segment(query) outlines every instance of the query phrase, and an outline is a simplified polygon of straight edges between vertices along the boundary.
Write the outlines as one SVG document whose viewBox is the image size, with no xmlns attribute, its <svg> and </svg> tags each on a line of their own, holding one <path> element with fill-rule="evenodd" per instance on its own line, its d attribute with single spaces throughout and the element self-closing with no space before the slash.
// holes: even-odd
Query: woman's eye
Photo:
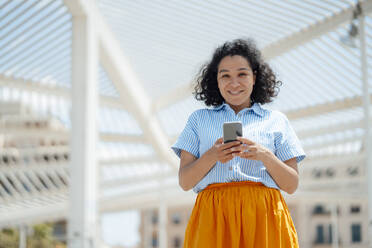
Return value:
<svg viewBox="0 0 372 248">
<path fill-rule="evenodd" d="M 230 76 L 226 74 L 221 77 L 223 78 L 228 78 Z"/>
<path fill-rule="evenodd" d="M 246 73 L 242 73 L 238 75 L 241 77 L 244 77 L 248 75 Z"/>
</svg>

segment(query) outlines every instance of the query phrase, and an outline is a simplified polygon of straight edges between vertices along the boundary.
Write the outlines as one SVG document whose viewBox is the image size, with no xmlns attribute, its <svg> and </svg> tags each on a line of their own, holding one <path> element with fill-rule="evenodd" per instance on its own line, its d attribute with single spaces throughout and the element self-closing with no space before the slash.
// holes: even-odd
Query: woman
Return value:
<svg viewBox="0 0 372 248">
<path fill-rule="evenodd" d="M 281 82 L 277 80 L 269 65 L 263 62 L 261 55 L 252 41 L 239 39 L 224 44 L 216 49 L 210 62 L 201 69 L 195 89 L 196 99 L 201 100 L 208 106 L 213 106 L 213 108 L 200 109 L 191 114 L 185 128 L 172 148 L 180 158 L 179 183 L 184 190 L 193 189 L 198 195 L 185 234 L 184 247 L 219 247 L 223 248 L 246 247 L 258 248 L 267 247 L 298 247 L 298 240 L 296 231 L 286 204 L 281 194 L 280 189 L 292 195 L 298 187 L 299 178 L 297 165 L 306 157 L 297 137 L 285 115 L 278 111 L 274 111 L 263 108 L 263 104 L 271 102 L 278 92 Z M 236 141 L 223 144 L 222 124 L 229 121 L 241 121 L 243 125 L 243 136 Z"/>
</svg>

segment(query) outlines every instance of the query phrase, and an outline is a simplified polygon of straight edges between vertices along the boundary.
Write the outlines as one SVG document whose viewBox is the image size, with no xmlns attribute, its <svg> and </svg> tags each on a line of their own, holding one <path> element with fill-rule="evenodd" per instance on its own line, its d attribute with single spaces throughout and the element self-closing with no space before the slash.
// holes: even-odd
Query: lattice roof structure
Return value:
<svg viewBox="0 0 372 248">
<path fill-rule="evenodd" d="M 311 173 L 323 165 L 360 164 L 363 172 L 350 183 L 358 183 L 358 188 L 348 194 L 339 192 L 336 196 L 360 194 L 367 196 L 367 189 L 365 161 L 367 157 L 365 134 L 366 97 L 371 101 L 372 71 L 372 0 L 360 1 L 363 15 L 355 17 L 357 0 L 297 1 L 293 0 L 235 1 L 160 1 L 99 0 L 95 1 L 71 0 L 1 0 L 0 5 L 0 86 L 1 116 L 0 123 L 2 146 L 0 153 L 0 227 L 63 218 L 67 216 L 69 196 L 70 174 L 69 140 L 71 136 L 71 95 L 73 72 L 73 20 L 77 8 L 94 17 L 99 45 L 99 61 L 97 71 L 99 100 L 98 119 L 98 156 L 100 175 L 100 207 L 102 211 L 119 210 L 157 206 L 160 201 L 170 204 L 191 201 L 195 196 L 190 192 L 180 194 L 177 176 L 178 160 L 169 148 L 182 130 L 190 112 L 204 106 L 191 95 L 194 77 L 201 65 L 209 59 L 214 48 L 227 40 L 243 37 L 254 38 L 268 63 L 272 65 L 283 85 L 276 100 L 267 107 L 282 111 L 287 115 L 299 136 L 308 156 L 307 160 L 300 166 L 301 173 Z M 348 37 L 351 23 L 364 28 L 364 47 L 357 35 L 353 48 L 340 41 Z M 299 189 L 297 195 L 310 195 L 316 183 L 306 182 Z M 42 140 L 48 144 L 37 144 L 37 148 L 31 149 L 32 144 L 26 144 L 21 140 Z M 348 187 L 345 181 L 335 179 L 336 188 Z M 361 62 L 365 47 L 366 63 Z M 363 81 L 368 82 L 368 91 L 363 86 Z"/>
</svg>

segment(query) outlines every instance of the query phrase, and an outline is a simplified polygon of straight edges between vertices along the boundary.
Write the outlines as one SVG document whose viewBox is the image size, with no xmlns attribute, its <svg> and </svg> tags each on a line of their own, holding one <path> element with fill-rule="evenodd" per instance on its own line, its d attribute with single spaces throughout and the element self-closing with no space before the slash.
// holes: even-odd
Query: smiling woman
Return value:
<svg viewBox="0 0 372 248">
<path fill-rule="evenodd" d="M 217 75 L 218 85 L 219 89 L 222 96 L 229 105 L 233 108 L 236 113 L 243 109 L 247 107 L 251 107 L 251 103 L 250 98 L 255 82 L 255 75 L 252 70 L 247 60 L 243 57 L 238 55 L 232 56 L 227 56 L 222 59 L 218 67 L 218 77 Z"/>
<path fill-rule="evenodd" d="M 263 104 L 271 102 L 278 94 L 281 81 L 277 80 L 274 73 L 268 64 L 264 62 L 261 56 L 261 52 L 257 49 L 253 40 L 245 40 L 239 39 L 232 42 L 227 42 L 220 47 L 216 49 L 211 61 L 202 67 L 197 79 L 197 83 L 195 87 L 195 96 L 197 100 L 201 100 L 208 106 L 219 106 L 226 101 L 225 97 L 220 89 L 229 86 L 228 82 L 240 82 L 241 85 L 244 82 L 253 84 L 250 94 L 251 103 L 258 103 Z M 237 74 L 237 70 L 242 70 L 240 74 Z"/>
<path fill-rule="evenodd" d="M 252 41 L 239 39 L 225 44 L 216 49 L 211 61 L 203 67 L 197 79 L 195 94 L 197 100 L 202 100 L 208 106 L 214 106 L 212 109 L 200 109 L 191 114 L 185 128 L 172 149 L 180 157 L 179 184 L 185 190 L 193 189 L 198 195 L 185 235 L 184 247 L 298 247 L 298 237 L 288 209 L 280 190 L 291 194 L 296 191 L 299 181 L 297 164 L 305 158 L 303 149 L 286 116 L 280 112 L 267 109 L 260 106 L 271 101 L 278 93 L 281 82 L 277 80 L 269 65 L 263 62 L 259 51 Z M 242 137 L 233 142 L 223 143 L 222 128 L 224 122 L 241 122 L 244 130 Z"/>
</svg>

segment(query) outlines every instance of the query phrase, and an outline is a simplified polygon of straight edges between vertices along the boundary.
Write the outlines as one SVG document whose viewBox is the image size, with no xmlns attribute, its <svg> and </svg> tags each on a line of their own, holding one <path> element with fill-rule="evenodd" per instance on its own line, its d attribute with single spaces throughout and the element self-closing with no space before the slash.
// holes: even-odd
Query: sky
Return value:
<svg viewBox="0 0 372 248">
<path fill-rule="evenodd" d="M 140 242 L 139 225 L 140 227 L 140 212 L 133 210 L 131 211 L 127 211 L 111 213 L 106 213 L 102 215 L 101 225 L 102 231 L 102 238 L 104 242 L 108 245 L 112 245 L 133 246 Z"/>
</svg>

